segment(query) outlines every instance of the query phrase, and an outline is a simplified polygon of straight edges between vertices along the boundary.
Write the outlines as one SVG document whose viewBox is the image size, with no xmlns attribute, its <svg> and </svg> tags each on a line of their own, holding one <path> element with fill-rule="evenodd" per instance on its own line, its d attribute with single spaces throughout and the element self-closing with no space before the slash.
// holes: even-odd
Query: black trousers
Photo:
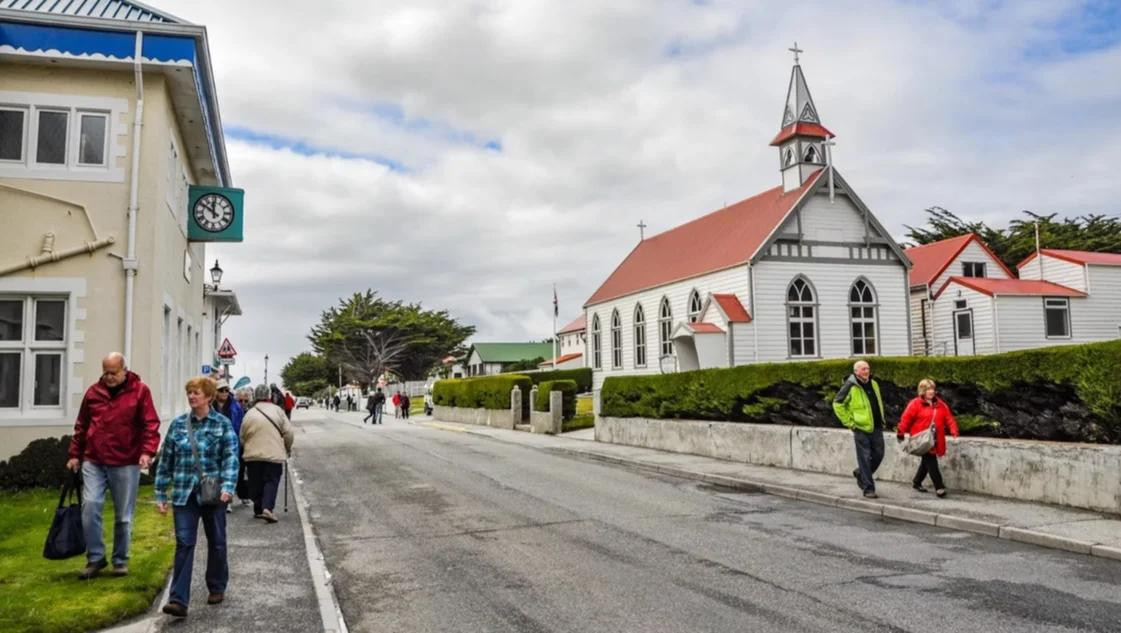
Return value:
<svg viewBox="0 0 1121 633">
<path fill-rule="evenodd" d="M 884 458 L 884 447 L 883 434 L 880 429 L 876 429 L 872 432 L 868 433 L 857 430 L 853 430 L 858 469 L 858 479 L 861 489 L 866 492 L 875 492 L 875 485 L 873 476 Z"/>
<path fill-rule="evenodd" d="M 918 486 L 922 484 L 928 473 L 936 490 L 940 490 L 945 488 L 937 457 L 931 453 L 921 456 L 921 461 L 913 481 L 914 485 Z"/>
<path fill-rule="evenodd" d="M 274 510 L 278 487 L 283 471 L 283 464 L 263 461 L 249 461 L 246 466 L 249 477 L 249 485 L 250 497 L 253 502 L 254 514 L 261 514 L 263 509 Z"/>
<path fill-rule="evenodd" d="M 239 466 L 235 493 L 239 499 L 250 499 L 249 488 L 246 471 L 246 462 L 242 459 L 243 449 L 239 447 Z"/>
</svg>

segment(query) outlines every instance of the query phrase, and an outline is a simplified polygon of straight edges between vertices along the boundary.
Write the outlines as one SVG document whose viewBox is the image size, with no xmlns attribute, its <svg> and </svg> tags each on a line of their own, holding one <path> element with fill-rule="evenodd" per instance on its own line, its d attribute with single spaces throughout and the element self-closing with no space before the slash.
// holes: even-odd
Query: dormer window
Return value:
<svg viewBox="0 0 1121 633">
<path fill-rule="evenodd" d="M 811 163 L 818 163 L 818 153 L 814 145 L 809 145 L 805 152 L 804 158 L 804 162 Z"/>
<path fill-rule="evenodd" d="M 963 277 L 982 278 L 986 277 L 986 266 L 985 262 L 962 262 L 963 272 Z"/>
</svg>

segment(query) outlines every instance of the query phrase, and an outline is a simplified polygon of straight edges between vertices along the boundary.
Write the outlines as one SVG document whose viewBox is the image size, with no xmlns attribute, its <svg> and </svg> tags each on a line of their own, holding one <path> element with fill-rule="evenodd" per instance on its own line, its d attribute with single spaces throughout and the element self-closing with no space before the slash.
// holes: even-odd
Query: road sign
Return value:
<svg viewBox="0 0 1121 633">
<path fill-rule="evenodd" d="M 224 357 L 219 359 L 219 364 L 224 366 L 233 365 L 235 364 L 235 359 L 231 357 Z"/>
<path fill-rule="evenodd" d="M 223 359 L 231 359 L 238 354 L 230 342 L 228 338 L 226 338 L 216 352 L 219 357 Z"/>
<path fill-rule="evenodd" d="M 212 366 L 210 365 L 202 365 L 201 370 L 202 375 L 209 375 L 212 371 Z"/>
</svg>

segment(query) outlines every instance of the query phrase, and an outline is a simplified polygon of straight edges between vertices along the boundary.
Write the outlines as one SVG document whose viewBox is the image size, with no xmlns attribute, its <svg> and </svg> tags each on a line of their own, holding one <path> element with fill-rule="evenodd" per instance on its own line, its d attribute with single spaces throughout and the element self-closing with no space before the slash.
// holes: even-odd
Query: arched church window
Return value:
<svg viewBox="0 0 1121 633">
<path fill-rule="evenodd" d="M 816 305 L 815 293 L 807 278 L 798 275 L 788 286 L 786 306 L 787 310 L 789 355 L 793 357 L 814 357 L 818 356 Z"/>
<path fill-rule="evenodd" d="M 673 345 L 671 337 L 672 333 L 672 312 L 669 301 L 667 297 L 663 297 L 660 305 L 659 314 L 659 334 L 660 356 L 673 355 Z"/>
<path fill-rule="evenodd" d="M 598 315 L 594 315 L 592 322 L 592 347 L 593 369 L 601 369 L 601 330 L 600 321 Z"/>
<path fill-rule="evenodd" d="M 809 145 L 806 150 L 804 158 L 804 162 L 813 163 L 819 163 L 818 156 L 818 152 L 815 146 Z"/>
<path fill-rule="evenodd" d="M 792 148 L 787 148 L 784 153 L 783 166 L 788 167 L 794 164 L 794 153 Z"/>
<path fill-rule="evenodd" d="M 702 308 L 702 303 L 700 295 L 698 291 L 695 288 L 690 295 L 689 301 L 688 312 L 689 322 L 692 323 L 697 321 L 700 315 Z"/>
<path fill-rule="evenodd" d="M 636 367 L 646 367 L 646 357 L 645 322 L 644 311 L 640 303 L 635 307 L 634 320 L 634 358 Z"/>
<path fill-rule="evenodd" d="M 617 309 L 612 312 L 611 323 L 612 364 L 612 369 L 621 369 L 623 364 L 622 355 L 622 336 L 621 319 Z"/>
<path fill-rule="evenodd" d="M 849 302 L 852 346 L 852 352 L 853 356 L 860 355 L 877 354 L 877 313 L 878 307 L 874 291 L 870 283 L 862 278 L 855 281 L 850 290 Z"/>
</svg>

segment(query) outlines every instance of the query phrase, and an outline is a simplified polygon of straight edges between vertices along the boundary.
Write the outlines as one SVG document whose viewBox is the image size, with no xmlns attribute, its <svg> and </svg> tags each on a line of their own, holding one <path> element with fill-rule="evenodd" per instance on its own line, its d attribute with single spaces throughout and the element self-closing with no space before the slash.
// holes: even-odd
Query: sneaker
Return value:
<svg viewBox="0 0 1121 633">
<path fill-rule="evenodd" d="M 947 490 L 945 489 L 939 489 L 935 491 L 937 496 L 941 498 L 943 498 L 947 496 Z"/>
<path fill-rule="evenodd" d="M 88 563 L 81 573 L 77 577 L 81 580 L 88 580 L 93 578 L 98 575 L 101 570 L 108 566 L 108 562 L 103 559 L 96 562 Z"/>
<path fill-rule="evenodd" d="M 113 577 L 122 577 L 128 575 L 129 571 L 127 564 L 114 564 L 110 573 Z"/>
<path fill-rule="evenodd" d="M 254 514 L 254 518 L 257 519 L 262 519 L 262 520 L 266 518 L 264 514 L 262 513 L 256 513 L 258 514 Z"/>
<path fill-rule="evenodd" d="M 921 493 L 925 493 L 929 492 L 928 489 L 927 489 L 920 484 L 913 484 L 913 489 Z"/>
<path fill-rule="evenodd" d="M 262 511 L 262 518 L 269 523 L 277 523 L 279 519 L 275 515 L 271 510 L 266 509 Z"/>
<path fill-rule="evenodd" d="M 864 491 L 863 495 L 865 498 L 874 499 L 878 498 L 878 495 L 874 490 Z"/>
<path fill-rule="evenodd" d="M 232 506 L 229 504 L 227 504 L 226 507 L 226 513 L 228 514 L 232 513 Z"/>
<path fill-rule="evenodd" d="M 207 604 L 214 605 L 223 602 L 224 598 L 224 593 L 210 593 L 207 599 Z"/>
<path fill-rule="evenodd" d="M 187 617 L 188 611 L 187 606 L 181 604 L 176 602 L 167 602 L 162 609 L 163 613 L 179 618 L 183 618 Z"/>
</svg>

